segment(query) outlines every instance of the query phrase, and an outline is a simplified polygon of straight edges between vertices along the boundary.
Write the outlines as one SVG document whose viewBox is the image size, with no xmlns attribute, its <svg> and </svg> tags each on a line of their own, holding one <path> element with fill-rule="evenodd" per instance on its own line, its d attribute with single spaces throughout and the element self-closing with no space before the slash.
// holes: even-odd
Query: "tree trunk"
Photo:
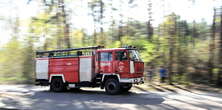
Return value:
<svg viewBox="0 0 222 110">
<path fill-rule="evenodd" d="M 173 67 L 174 59 L 174 54 L 175 48 L 176 44 L 175 46 L 176 41 L 175 36 L 176 38 L 177 28 L 176 30 L 177 26 L 177 21 L 176 16 L 172 16 L 174 17 L 173 19 L 174 23 L 168 28 L 170 28 L 169 33 L 170 31 L 169 36 L 168 42 L 169 44 L 169 61 L 168 72 L 168 76 L 169 84 L 172 84 Z"/>
<path fill-rule="evenodd" d="M 64 0 L 59 0 L 59 6 L 61 9 L 61 13 L 63 26 L 64 30 L 63 29 L 64 33 L 64 39 L 66 47 L 67 48 L 71 48 L 70 35 L 69 25 L 67 21 L 67 13 L 66 15 Z"/>
<path fill-rule="evenodd" d="M 208 66 L 209 80 L 211 83 L 213 80 L 213 74 L 214 62 L 215 48 L 215 28 L 216 30 L 215 24 L 216 10 L 214 9 L 213 23 L 212 26 L 211 30 L 212 34 L 209 47 L 209 57 Z"/>
<path fill-rule="evenodd" d="M 196 30 L 197 32 L 196 27 L 196 23 L 197 22 L 193 21 L 192 32 L 191 42 L 193 43 L 193 47 L 195 47 L 195 37 L 197 37 L 197 35 Z"/>
<path fill-rule="evenodd" d="M 119 12 L 120 10 L 119 15 L 120 19 L 118 29 L 118 41 L 120 41 L 120 45 L 122 46 L 123 45 L 121 40 L 123 35 L 123 20 L 122 7 L 122 2 L 124 1 L 120 0 L 119 10 L 120 8 Z"/>
<path fill-rule="evenodd" d="M 153 28 L 151 23 L 152 19 L 152 4 L 151 0 L 148 0 L 148 5 L 147 3 L 148 7 L 148 15 L 147 28 L 147 36 L 148 40 L 150 40 L 151 41 L 153 33 Z"/>
<path fill-rule="evenodd" d="M 57 11 L 56 18 L 57 32 L 56 31 L 57 34 L 56 39 L 56 43 L 57 49 L 62 49 L 62 44 L 63 40 L 61 38 L 61 26 L 62 28 L 60 21 L 59 11 L 58 13 Z M 58 10 L 58 9 L 57 8 L 57 10 Z"/>
<path fill-rule="evenodd" d="M 220 34 L 219 47 L 219 68 L 220 68 L 217 78 L 217 85 L 220 86 L 222 85 L 222 76 L 221 78 L 222 74 L 222 9 L 221 7 L 220 20 Z"/>
<path fill-rule="evenodd" d="M 172 76 L 173 62 L 173 48 L 172 44 L 170 44 L 169 51 L 169 61 L 168 72 L 168 76 L 169 84 L 172 84 Z"/>
<path fill-rule="evenodd" d="M 101 38 L 100 36 L 101 40 L 101 45 L 105 45 L 104 31 L 103 28 L 103 17 L 104 9 L 104 5 L 103 0 L 101 0 L 99 1 L 100 7 L 100 34 Z"/>
<path fill-rule="evenodd" d="M 148 20 L 147 25 L 147 36 L 148 40 L 152 41 L 151 40 L 153 35 L 153 28 L 150 20 L 149 22 Z"/>
<path fill-rule="evenodd" d="M 97 18 L 95 9 L 96 5 L 95 2 L 88 2 L 91 12 L 91 13 L 93 20 L 93 32 L 94 30 L 93 35 L 93 36 L 92 40 L 93 38 L 92 43 L 93 45 L 97 45 L 97 31 L 96 27 L 97 29 L 96 23 L 97 25 Z"/>
</svg>

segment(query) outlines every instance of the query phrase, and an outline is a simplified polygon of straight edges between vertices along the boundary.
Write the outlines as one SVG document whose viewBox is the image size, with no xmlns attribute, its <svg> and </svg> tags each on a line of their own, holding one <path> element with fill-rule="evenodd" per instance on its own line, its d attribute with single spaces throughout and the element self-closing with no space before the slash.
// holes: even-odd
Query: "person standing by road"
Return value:
<svg viewBox="0 0 222 110">
<path fill-rule="evenodd" d="M 160 75 L 160 82 L 163 83 L 164 83 L 167 76 L 167 70 L 163 67 L 165 66 L 161 66 L 159 71 Z"/>
</svg>

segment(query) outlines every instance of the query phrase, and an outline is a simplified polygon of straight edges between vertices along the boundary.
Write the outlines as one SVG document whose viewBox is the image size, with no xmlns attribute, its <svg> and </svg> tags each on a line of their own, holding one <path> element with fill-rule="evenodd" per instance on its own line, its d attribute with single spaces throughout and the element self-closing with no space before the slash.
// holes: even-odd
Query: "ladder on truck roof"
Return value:
<svg viewBox="0 0 222 110">
<path fill-rule="evenodd" d="M 89 56 L 93 54 L 93 51 L 91 50 L 101 49 L 99 48 L 104 48 L 104 46 L 92 46 L 90 47 L 77 48 L 61 49 L 56 50 L 44 51 L 36 51 L 36 55 L 38 58 L 45 57 L 70 57 L 85 56 Z M 90 50 L 92 51 L 89 51 Z"/>
</svg>

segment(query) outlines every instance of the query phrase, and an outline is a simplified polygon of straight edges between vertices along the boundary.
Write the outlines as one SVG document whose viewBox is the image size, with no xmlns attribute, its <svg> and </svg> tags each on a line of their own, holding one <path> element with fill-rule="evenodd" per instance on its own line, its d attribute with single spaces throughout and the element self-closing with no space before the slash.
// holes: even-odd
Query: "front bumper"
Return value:
<svg viewBox="0 0 222 110">
<path fill-rule="evenodd" d="M 142 77 L 138 78 L 122 78 L 120 79 L 120 83 L 129 83 L 136 84 L 140 84 L 144 83 L 144 78 Z"/>
</svg>

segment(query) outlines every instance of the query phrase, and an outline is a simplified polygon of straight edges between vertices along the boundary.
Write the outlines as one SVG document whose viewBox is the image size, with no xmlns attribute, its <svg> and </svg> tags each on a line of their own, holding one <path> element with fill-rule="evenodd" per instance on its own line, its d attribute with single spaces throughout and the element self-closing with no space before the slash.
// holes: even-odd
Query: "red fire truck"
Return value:
<svg viewBox="0 0 222 110">
<path fill-rule="evenodd" d="M 118 94 L 119 92 L 128 91 L 132 86 L 132 84 L 139 84 L 143 83 L 144 62 L 140 58 L 137 49 L 132 47 L 105 49 L 101 46 L 94 46 L 96 47 L 74 48 L 61 50 L 43 51 L 36 51 L 36 84 L 43 86 L 47 86 L 50 85 L 50 90 L 55 92 L 59 92 L 68 89 L 78 89 L 82 87 L 101 87 L 101 89 L 105 89 L 106 93 L 111 94 Z"/>
</svg>

